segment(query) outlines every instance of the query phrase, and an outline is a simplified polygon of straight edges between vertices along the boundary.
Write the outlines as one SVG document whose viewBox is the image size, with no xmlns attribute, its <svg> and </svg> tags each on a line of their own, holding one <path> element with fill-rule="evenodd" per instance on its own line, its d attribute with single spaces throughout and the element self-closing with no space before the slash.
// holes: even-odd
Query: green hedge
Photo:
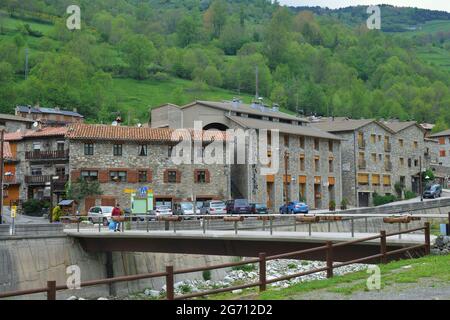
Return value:
<svg viewBox="0 0 450 320">
<path fill-rule="evenodd" d="M 25 202 L 22 204 L 24 214 L 29 216 L 42 217 L 43 215 L 43 209 L 47 209 L 50 207 L 50 203 L 48 201 L 32 199 Z"/>
<path fill-rule="evenodd" d="M 394 195 L 387 195 L 383 196 L 379 195 L 376 193 L 374 193 L 373 198 L 374 206 L 379 206 L 397 201 L 397 197 Z"/>
</svg>

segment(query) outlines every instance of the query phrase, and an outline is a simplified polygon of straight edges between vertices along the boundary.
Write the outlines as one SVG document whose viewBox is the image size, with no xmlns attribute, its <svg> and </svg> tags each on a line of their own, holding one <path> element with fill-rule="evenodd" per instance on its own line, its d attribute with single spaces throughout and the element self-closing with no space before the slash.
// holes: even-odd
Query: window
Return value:
<svg viewBox="0 0 450 320">
<path fill-rule="evenodd" d="M 383 178 L 383 185 L 386 186 L 391 186 L 391 176 L 387 175 L 384 175 Z"/>
<path fill-rule="evenodd" d="M 285 158 L 285 162 L 286 170 L 290 170 L 290 160 L 289 155 L 286 155 Z"/>
<path fill-rule="evenodd" d="M 270 146 L 272 142 L 272 136 L 271 131 L 268 130 L 267 133 L 267 144 Z"/>
<path fill-rule="evenodd" d="M 440 150 L 440 157 L 446 157 L 446 151 L 444 150 Z"/>
<path fill-rule="evenodd" d="M 418 141 L 414 141 L 413 144 L 413 148 L 416 149 L 418 148 Z"/>
<path fill-rule="evenodd" d="M 126 182 L 127 180 L 127 172 L 125 171 L 111 171 L 110 173 L 110 177 L 111 181 L 116 182 Z"/>
<path fill-rule="evenodd" d="M 58 176 L 59 178 L 63 178 L 66 174 L 65 171 L 66 173 L 65 167 L 56 167 L 55 172 L 57 177 Z"/>
<path fill-rule="evenodd" d="M 98 179 L 98 171 L 90 170 L 83 170 L 85 171 L 81 171 L 81 178 L 86 181 L 97 181 Z"/>
<path fill-rule="evenodd" d="M 300 165 L 300 171 L 305 171 L 305 157 L 306 156 L 302 155 L 301 154 L 299 163 Z"/>
<path fill-rule="evenodd" d="M 33 151 L 40 151 L 41 149 L 41 143 L 39 142 L 33 142 Z"/>
<path fill-rule="evenodd" d="M 148 148 L 147 150 L 147 145 L 140 145 L 139 148 L 139 156 L 147 156 Z"/>
<path fill-rule="evenodd" d="M 358 174 L 358 184 L 361 185 L 368 185 L 369 183 L 369 174 Z"/>
<path fill-rule="evenodd" d="M 145 182 L 149 181 L 147 179 L 148 175 L 147 177 L 147 171 L 139 171 L 138 174 L 138 182 Z"/>
<path fill-rule="evenodd" d="M 317 151 L 321 150 L 320 149 L 320 140 L 318 139 L 314 139 L 314 149 Z"/>
<path fill-rule="evenodd" d="M 419 162 L 416 158 L 414 161 L 414 166 L 417 167 L 419 166 Z"/>
<path fill-rule="evenodd" d="M 113 149 L 113 155 L 116 156 L 122 156 L 122 152 L 123 146 L 122 144 L 114 144 Z"/>
<path fill-rule="evenodd" d="M 168 146 L 168 157 L 172 157 L 173 147 L 174 146 Z"/>
<path fill-rule="evenodd" d="M 57 151 L 64 151 L 65 147 L 65 145 L 64 141 L 58 141 L 57 144 Z"/>
<path fill-rule="evenodd" d="M 206 183 L 206 171 L 204 170 L 198 170 L 194 173 L 196 174 L 195 178 L 195 182 L 198 183 Z"/>
<path fill-rule="evenodd" d="M 402 147 L 404 146 L 404 140 L 402 139 L 397 140 L 399 141 L 399 146 Z"/>
<path fill-rule="evenodd" d="M 333 142 L 334 141 L 330 140 L 328 141 L 329 151 L 329 152 L 333 152 Z"/>
<path fill-rule="evenodd" d="M 376 153 L 372 153 L 371 156 L 372 161 L 373 163 L 377 163 L 377 154 Z"/>
<path fill-rule="evenodd" d="M 334 163 L 333 159 L 329 159 L 329 172 L 332 173 L 334 172 Z"/>
<path fill-rule="evenodd" d="M 376 186 L 380 185 L 380 175 L 376 174 L 373 174 L 372 177 L 372 185 Z"/>
<path fill-rule="evenodd" d="M 85 143 L 84 146 L 84 154 L 87 155 L 93 155 L 94 153 L 94 144 L 92 143 Z"/>
<path fill-rule="evenodd" d="M 445 143 L 445 137 L 440 137 L 439 139 L 439 143 L 440 145 L 444 145 Z"/>
<path fill-rule="evenodd" d="M 305 149 L 305 137 L 301 136 L 302 137 L 299 137 L 300 148 Z"/>
<path fill-rule="evenodd" d="M 376 135 L 374 134 L 372 134 L 370 138 L 371 143 L 374 144 L 376 143 Z"/>
<path fill-rule="evenodd" d="M 402 165 L 402 168 L 405 164 L 404 158 L 400 158 L 399 160 L 400 164 L 401 167 Z"/>
<path fill-rule="evenodd" d="M 314 161 L 315 172 L 320 172 L 320 160 L 319 158 L 315 158 Z"/>
<path fill-rule="evenodd" d="M 408 167 L 411 168 L 412 166 L 412 159 L 410 158 L 408 158 Z"/>
<path fill-rule="evenodd" d="M 41 176 L 42 174 L 42 168 L 38 167 L 32 167 L 31 170 L 31 175 L 34 176 Z"/>
<path fill-rule="evenodd" d="M 289 135 L 285 134 L 284 137 L 284 145 L 287 149 L 289 146 Z"/>
<path fill-rule="evenodd" d="M 167 175 L 168 180 L 167 178 L 168 183 L 177 183 L 177 171 L 175 170 L 168 170 Z"/>
</svg>

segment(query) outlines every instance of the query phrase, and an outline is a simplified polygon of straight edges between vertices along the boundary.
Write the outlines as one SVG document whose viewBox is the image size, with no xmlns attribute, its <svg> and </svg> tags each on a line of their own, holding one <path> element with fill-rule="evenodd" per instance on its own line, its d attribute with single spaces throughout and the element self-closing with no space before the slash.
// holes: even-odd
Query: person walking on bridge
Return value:
<svg viewBox="0 0 450 320">
<path fill-rule="evenodd" d="M 122 220 L 122 211 L 120 208 L 120 204 L 116 204 L 112 211 L 111 216 L 112 214 L 112 220 L 116 223 L 114 232 L 120 231 L 120 227 Z"/>
</svg>

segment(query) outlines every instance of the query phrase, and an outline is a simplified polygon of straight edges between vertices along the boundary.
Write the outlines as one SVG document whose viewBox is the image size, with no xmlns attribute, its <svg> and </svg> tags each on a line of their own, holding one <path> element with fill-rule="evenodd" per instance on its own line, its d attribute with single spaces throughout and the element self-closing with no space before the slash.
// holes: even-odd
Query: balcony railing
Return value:
<svg viewBox="0 0 450 320">
<path fill-rule="evenodd" d="M 389 172 L 391 172 L 393 168 L 392 162 L 390 161 L 389 161 L 385 163 L 385 170 Z"/>
<path fill-rule="evenodd" d="M 18 184 L 17 180 L 15 176 L 7 176 L 5 175 L 3 179 L 3 183 L 8 184 Z"/>
<path fill-rule="evenodd" d="M 64 184 L 68 181 L 69 177 L 68 175 L 62 176 L 55 180 L 51 179 L 56 175 L 37 175 L 35 176 L 25 176 L 25 181 L 27 184 L 44 185 L 49 182 L 53 181 L 54 185 L 59 185 Z"/>
<path fill-rule="evenodd" d="M 367 164 L 366 160 L 361 160 L 361 158 L 358 162 L 358 168 L 361 169 L 365 169 L 367 168 Z"/>
<path fill-rule="evenodd" d="M 64 159 L 68 159 L 69 157 L 69 150 L 58 150 L 54 151 L 29 151 L 25 153 L 25 156 L 26 160 L 47 160 Z"/>
</svg>

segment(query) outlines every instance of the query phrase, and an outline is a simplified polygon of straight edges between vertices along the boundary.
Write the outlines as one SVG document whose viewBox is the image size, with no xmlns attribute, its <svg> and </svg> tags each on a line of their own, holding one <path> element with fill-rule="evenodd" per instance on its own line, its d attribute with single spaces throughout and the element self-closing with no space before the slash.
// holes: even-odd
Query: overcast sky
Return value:
<svg viewBox="0 0 450 320">
<path fill-rule="evenodd" d="M 450 12 L 450 1 L 446 0 L 380 0 L 379 2 L 376 0 L 279 0 L 281 4 L 291 5 L 296 6 L 319 6 L 333 8 L 338 8 L 350 6 L 355 5 L 360 5 L 385 4 L 389 4 L 397 6 L 402 6 L 423 8 L 436 10 L 440 10 Z"/>
</svg>

